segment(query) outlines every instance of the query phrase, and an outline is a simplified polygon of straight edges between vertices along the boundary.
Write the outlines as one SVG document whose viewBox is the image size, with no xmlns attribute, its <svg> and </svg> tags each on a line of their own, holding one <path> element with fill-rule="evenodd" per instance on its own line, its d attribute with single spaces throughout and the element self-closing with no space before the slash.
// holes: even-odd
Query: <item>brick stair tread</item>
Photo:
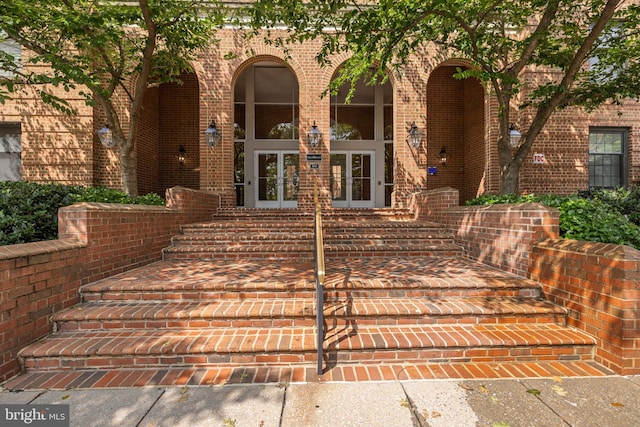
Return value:
<svg viewBox="0 0 640 427">
<path fill-rule="evenodd" d="M 316 333 L 314 327 L 280 328 L 233 328 L 182 330 L 140 330 L 63 332 L 50 336 L 22 349 L 19 355 L 21 359 L 90 357 L 165 356 L 247 353 L 270 353 L 289 354 L 315 352 Z M 554 324 L 474 325 L 460 324 L 456 325 L 364 326 L 353 329 L 328 330 L 323 347 L 329 351 L 342 350 L 359 351 L 368 351 L 473 348 L 548 346 L 594 346 L 594 338 L 571 328 Z"/>
<path fill-rule="evenodd" d="M 279 262 L 255 260 L 251 261 L 228 261 L 222 260 L 215 262 L 193 260 L 189 261 L 162 261 L 85 285 L 81 289 L 82 293 L 110 292 L 114 293 L 163 292 L 174 293 L 181 292 L 187 296 L 192 293 L 198 299 L 201 293 L 210 291 L 236 293 L 274 292 L 274 299 L 278 292 L 315 291 L 314 262 Z M 380 258 L 374 260 L 354 259 L 328 260 L 327 265 L 327 274 L 325 286 L 327 292 L 338 291 L 345 292 L 364 291 L 416 291 L 422 289 L 431 289 L 435 291 L 452 290 L 471 290 L 484 289 L 498 291 L 504 289 L 540 289 L 536 282 L 509 274 L 462 258 L 406 259 Z"/>
<path fill-rule="evenodd" d="M 488 325 L 462 324 L 383 326 L 367 326 L 327 331 L 324 345 L 327 350 L 377 350 L 408 349 L 412 350 L 432 348 L 443 349 L 466 348 L 562 346 L 595 346 L 595 339 L 584 333 L 565 326 L 549 323 L 543 324 L 505 324 Z"/>
<path fill-rule="evenodd" d="M 387 230 L 369 230 L 356 232 L 342 231 L 337 231 L 333 230 L 329 232 L 325 231 L 323 235 L 326 239 L 341 239 L 354 238 L 369 239 L 371 238 L 382 239 L 444 239 L 453 240 L 453 236 L 449 233 L 439 230 L 424 230 L 414 230 L 410 233 L 394 233 Z"/>
<path fill-rule="evenodd" d="M 278 232 L 287 233 L 291 231 L 304 232 L 308 233 L 313 231 L 313 222 L 311 221 L 302 223 L 277 221 L 265 222 L 241 221 L 224 221 L 186 225 L 181 227 L 181 231 L 188 233 L 201 233 L 227 231 L 234 232 L 244 230 L 248 231 L 261 230 L 265 232 Z"/>
<path fill-rule="evenodd" d="M 372 253 L 382 252 L 384 256 L 398 256 L 397 252 L 410 252 L 405 256 L 420 256 L 426 254 L 431 254 L 444 253 L 451 256 L 462 255 L 463 251 L 462 247 L 456 244 L 447 242 L 411 243 L 405 242 L 397 243 L 372 244 L 365 242 L 354 241 L 353 243 L 333 243 L 329 241 L 324 244 L 325 254 L 331 255 L 335 253 L 341 253 L 341 255 L 353 257 L 358 255 L 358 253 Z M 357 254 L 347 255 L 345 253 L 352 253 L 353 251 Z"/>
<path fill-rule="evenodd" d="M 386 221 L 377 220 L 363 221 L 339 219 L 328 219 L 323 221 L 324 228 L 328 230 L 365 230 L 376 229 L 393 231 L 398 230 L 415 230 L 417 229 L 446 231 L 446 227 L 441 224 L 427 221 L 405 220 Z"/>
<path fill-rule="evenodd" d="M 172 245 L 181 244 L 196 243 L 214 245 L 254 244 L 291 244 L 310 245 L 313 237 L 308 235 L 303 236 L 293 233 L 280 233 L 276 234 L 256 233 L 222 233 L 220 234 L 183 234 L 172 238 Z"/>
<path fill-rule="evenodd" d="M 235 319 L 266 318 L 270 319 L 315 318 L 316 302 L 312 299 L 297 298 L 288 300 L 272 299 L 155 302 L 143 301 L 84 303 L 53 315 L 51 320 L 55 322 L 86 321 L 129 321 L 133 320 L 150 321 L 182 320 L 193 321 L 215 319 Z M 565 309 L 544 301 L 509 298 L 471 298 L 401 298 L 368 300 L 357 298 L 351 301 L 333 301 L 325 304 L 325 317 L 354 317 L 367 318 L 402 317 L 406 318 L 417 317 L 468 316 L 504 316 L 508 315 L 531 316 L 551 314 L 564 315 Z"/>
<path fill-rule="evenodd" d="M 258 245 L 251 245 L 236 243 L 237 244 L 214 245 L 198 244 L 171 246 L 164 249 L 164 252 L 171 253 L 189 252 L 194 253 L 200 252 L 215 253 L 270 253 L 311 252 L 313 249 L 311 242 L 301 242 L 297 243 L 295 242 L 276 242 L 272 243 L 264 242 Z"/>
</svg>

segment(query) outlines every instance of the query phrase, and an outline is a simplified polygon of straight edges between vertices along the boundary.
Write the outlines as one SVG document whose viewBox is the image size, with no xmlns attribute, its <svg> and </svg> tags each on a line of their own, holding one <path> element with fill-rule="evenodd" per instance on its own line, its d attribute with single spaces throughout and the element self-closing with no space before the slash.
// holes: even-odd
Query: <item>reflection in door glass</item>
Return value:
<svg viewBox="0 0 640 427">
<path fill-rule="evenodd" d="M 299 154 L 284 154 L 284 181 L 283 185 L 284 195 L 284 200 L 289 201 L 293 201 L 297 200 L 299 185 Z"/>
<path fill-rule="evenodd" d="M 371 155 L 367 154 L 352 154 L 352 175 L 353 179 L 351 200 L 366 201 L 371 200 Z"/>
<path fill-rule="evenodd" d="M 277 158 L 278 158 L 277 154 L 260 154 L 259 157 L 258 186 L 259 200 L 264 201 L 278 201 L 277 175 L 278 169 Z"/>
<path fill-rule="evenodd" d="M 347 199 L 346 188 L 346 154 L 331 154 L 331 171 L 330 182 L 332 195 L 332 199 L 344 201 Z"/>
</svg>

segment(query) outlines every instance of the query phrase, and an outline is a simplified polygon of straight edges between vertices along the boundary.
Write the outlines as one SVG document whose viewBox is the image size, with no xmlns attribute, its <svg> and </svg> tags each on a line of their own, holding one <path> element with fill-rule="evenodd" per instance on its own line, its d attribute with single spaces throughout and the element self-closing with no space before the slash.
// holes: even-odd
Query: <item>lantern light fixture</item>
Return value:
<svg viewBox="0 0 640 427">
<path fill-rule="evenodd" d="M 105 124 L 105 126 L 97 131 L 97 134 L 100 141 L 103 146 L 107 148 L 112 148 L 115 144 L 113 137 L 113 133 L 110 128 L 108 124 Z"/>
<path fill-rule="evenodd" d="M 447 153 L 445 145 L 444 147 L 443 145 L 439 153 L 439 155 L 440 161 L 442 166 L 446 166 L 447 160 Z"/>
<path fill-rule="evenodd" d="M 509 143 L 511 148 L 515 148 L 519 145 L 521 138 L 521 133 L 517 130 L 516 130 L 514 125 L 510 123 L 509 130 Z"/>
<path fill-rule="evenodd" d="M 177 159 L 180 164 L 180 165 L 184 165 L 184 164 L 186 160 L 186 156 L 187 154 L 186 149 L 184 145 L 180 145 L 178 152 L 176 156 Z"/>
<path fill-rule="evenodd" d="M 309 144 L 312 148 L 316 148 L 320 143 L 322 138 L 322 133 L 318 130 L 315 120 L 314 122 L 311 129 L 308 133 L 308 140 Z"/>
<path fill-rule="evenodd" d="M 422 137 L 422 133 L 420 129 L 419 129 L 414 121 L 411 125 L 410 129 L 408 131 L 408 136 L 407 138 L 411 144 L 414 148 L 419 148 Z"/>
<path fill-rule="evenodd" d="M 208 127 L 204 132 L 206 142 L 209 147 L 216 147 L 220 141 L 222 137 L 221 132 L 217 129 L 215 121 L 213 119 Z"/>
</svg>

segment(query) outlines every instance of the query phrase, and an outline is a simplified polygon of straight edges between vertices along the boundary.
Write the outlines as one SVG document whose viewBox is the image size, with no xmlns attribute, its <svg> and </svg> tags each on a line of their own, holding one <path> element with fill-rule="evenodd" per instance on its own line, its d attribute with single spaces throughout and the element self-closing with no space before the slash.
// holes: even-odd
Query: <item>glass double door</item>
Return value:
<svg viewBox="0 0 640 427">
<path fill-rule="evenodd" d="M 371 208 L 375 206 L 374 187 L 374 151 L 337 151 L 331 153 L 330 160 L 330 181 L 332 197 L 332 206 L 337 207 L 366 208 Z"/>
<path fill-rule="evenodd" d="M 275 208 L 284 207 L 297 207 L 297 202 L 299 186 L 299 153 L 296 151 L 279 151 L 266 150 L 255 152 L 254 165 L 255 175 L 255 207 Z"/>
</svg>

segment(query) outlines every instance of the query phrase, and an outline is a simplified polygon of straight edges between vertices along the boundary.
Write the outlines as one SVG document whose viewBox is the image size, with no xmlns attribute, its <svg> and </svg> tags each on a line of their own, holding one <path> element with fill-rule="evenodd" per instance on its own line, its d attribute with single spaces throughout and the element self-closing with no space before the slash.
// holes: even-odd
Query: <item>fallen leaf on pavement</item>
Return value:
<svg viewBox="0 0 640 427">
<path fill-rule="evenodd" d="M 621 403 L 617 402 L 611 402 L 611 406 L 618 407 L 625 407 L 625 405 Z"/>
<path fill-rule="evenodd" d="M 535 396 L 539 396 L 541 394 L 540 390 L 534 389 L 527 389 L 527 393 L 531 394 Z"/>
<path fill-rule="evenodd" d="M 556 385 L 557 386 L 553 386 L 552 389 L 555 393 L 561 396 L 567 396 L 568 392 L 565 390 L 560 386 Z"/>
</svg>

